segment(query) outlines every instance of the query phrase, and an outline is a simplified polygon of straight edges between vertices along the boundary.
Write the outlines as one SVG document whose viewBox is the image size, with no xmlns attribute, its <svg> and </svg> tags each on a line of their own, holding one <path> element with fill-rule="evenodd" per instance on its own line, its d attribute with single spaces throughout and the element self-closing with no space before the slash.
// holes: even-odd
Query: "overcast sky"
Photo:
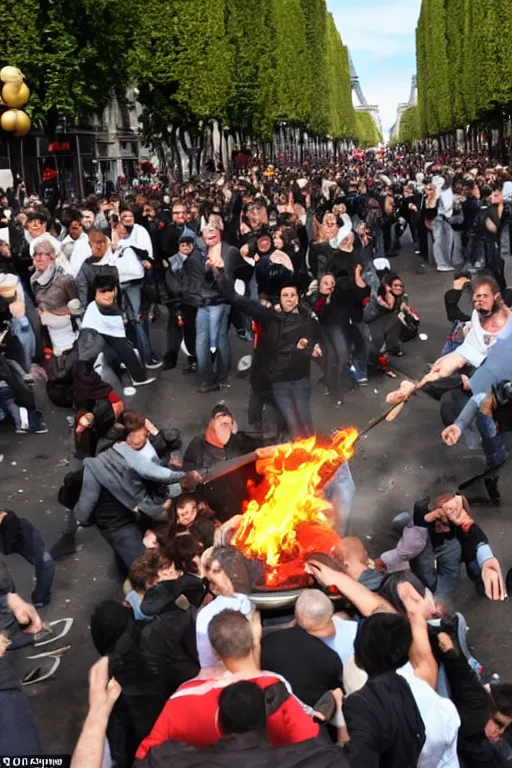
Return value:
<svg viewBox="0 0 512 768">
<path fill-rule="evenodd" d="M 332 12 L 344 43 L 349 48 L 362 89 L 368 104 L 378 104 L 384 133 L 388 133 L 395 120 L 397 104 L 409 100 L 411 77 L 416 72 L 415 51 L 415 30 L 422 0 L 344 0 L 327 0 L 328 9 Z"/>
</svg>

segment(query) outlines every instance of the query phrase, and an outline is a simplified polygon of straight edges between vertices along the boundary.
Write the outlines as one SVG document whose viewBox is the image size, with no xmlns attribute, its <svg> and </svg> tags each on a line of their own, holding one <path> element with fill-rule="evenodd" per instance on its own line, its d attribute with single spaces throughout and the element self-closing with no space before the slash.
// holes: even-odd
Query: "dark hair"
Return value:
<svg viewBox="0 0 512 768">
<path fill-rule="evenodd" d="M 122 418 L 124 427 L 128 433 L 141 429 L 145 426 L 146 417 L 142 413 L 134 411 L 125 411 Z"/>
<path fill-rule="evenodd" d="M 185 532 L 176 534 L 172 541 L 168 541 L 164 549 L 164 553 L 167 558 L 174 563 L 176 569 L 185 573 L 198 574 L 198 569 L 197 565 L 194 561 L 194 557 L 201 557 L 204 549 L 195 536 Z"/>
<path fill-rule="evenodd" d="M 225 735 L 253 732 L 266 732 L 266 709 L 264 692 L 257 684 L 249 681 L 240 681 L 227 686 L 221 691 L 218 702 L 218 719 L 221 732 Z"/>
<path fill-rule="evenodd" d="M 409 651 L 412 641 L 412 635 L 409 622 L 405 617 L 389 613 L 376 613 L 364 619 L 359 625 L 354 644 L 354 654 L 356 665 L 371 677 L 395 670 L 407 663 L 409 656 Z"/>
<path fill-rule="evenodd" d="M 118 284 L 118 280 L 113 274 L 107 273 L 101 273 L 94 276 L 93 287 L 93 291 L 95 295 L 97 291 L 112 291 L 116 290 Z"/>
<path fill-rule="evenodd" d="M 36 211 L 30 212 L 26 215 L 27 217 L 27 222 L 32 221 L 38 220 L 44 223 L 48 224 L 49 220 L 49 217 L 44 210 L 38 209 Z"/>
<path fill-rule="evenodd" d="M 96 606 L 91 616 L 90 623 L 91 636 L 96 650 L 103 656 L 111 652 L 114 648 L 118 640 L 126 630 L 132 617 L 132 609 L 116 601 L 111 600 L 107 600 Z"/>
<path fill-rule="evenodd" d="M 492 708 L 493 713 L 499 712 L 507 717 L 512 718 L 512 684 L 508 683 L 495 683 L 490 685 L 490 692 Z"/>
<path fill-rule="evenodd" d="M 479 275 L 473 278 L 471 285 L 473 294 L 478 288 L 483 286 L 488 285 L 491 289 L 494 294 L 500 293 L 500 289 L 498 283 L 492 275 L 485 275 Z"/>
<path fill-rule="evenodd" d="M 406 611 L 398 592 L 398 585 L 405 582 L 410 583 L 422 598 L 426 593 L 426 588 L 422 581 L 410 571 L 402 571 L 391 574 L 384 579 L 379 589 L 379 594 L 385 599 L 397 610 L 405 616 Z"/>
<path fill-rule="evenodd" d="M 159 571 L 164 568 L 168 567 L 173 560 L 163 553 L 154 550 L 150 550 L 145 553 L 134 560 L 129 570 L 128 577 L 134 590 L 139 591 L 144 591 L 151 586 L 151 582 L 156 581 Z"/>
<path fill-rule="evenodd" d="M 254 641 L 250 622 L 241 612 L 229 609 L 225 609 L 213 617 L 208 626 L 208 637 L 213 650 L 222 661 L 246 658 L 254 648 Z"/>
</svg>

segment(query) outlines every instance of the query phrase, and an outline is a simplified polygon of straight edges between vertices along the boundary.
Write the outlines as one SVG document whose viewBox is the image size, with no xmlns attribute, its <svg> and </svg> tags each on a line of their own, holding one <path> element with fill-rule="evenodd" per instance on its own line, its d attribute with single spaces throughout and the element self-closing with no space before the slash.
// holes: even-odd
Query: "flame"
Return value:
<svg viewBox="0 0 512 768">
<path fill-rule="evenodd" d="M 271 455 L 257 460 L 256 471 L 264 477 L 258 485 L 249 487 L 250 498 L 233 542 L 247 557 L 263 561 L 265 565 L 265 587 L 272 588 L 284 584 L 298 586 L 307 582 L 303 566 L 303 559 L 306 552 L 319 551 L 328 552 L 340 540 L 332 525 L 332 505 L 322 496 L 322 489 L 333 476 L 342 463 L 352 457 L 358 433 L 353 427 L 336 431 L 331 443 L 325 443 L 316 436 L 277 446 Z"/>
</svg>

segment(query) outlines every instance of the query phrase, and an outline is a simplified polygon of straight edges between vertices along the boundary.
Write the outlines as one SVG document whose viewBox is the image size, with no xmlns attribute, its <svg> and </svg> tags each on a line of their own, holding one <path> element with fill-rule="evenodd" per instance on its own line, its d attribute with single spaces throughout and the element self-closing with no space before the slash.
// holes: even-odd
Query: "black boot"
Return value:
<svg viewBox="0 0 512 768">
<path fill-rule="evenodd" d="M 63 559 L 75 553 L 76 551 L 76 534 L 78 526 L 73 511 L 67 510 L 65 516 L 65 520 L 64 525 L 59 537 L 50 550 L 50 554 L 54 561 Z"/>
</svg>

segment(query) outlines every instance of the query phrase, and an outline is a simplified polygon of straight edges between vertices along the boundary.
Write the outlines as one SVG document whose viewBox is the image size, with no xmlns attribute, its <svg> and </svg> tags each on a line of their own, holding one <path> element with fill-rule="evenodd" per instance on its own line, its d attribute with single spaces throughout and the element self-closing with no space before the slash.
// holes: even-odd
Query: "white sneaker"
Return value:
<svg viewBox="0 0 512 768">
<path fill-rule="evenodd" d="M 455 271 L 453 266 L 438 266 L 437 269 L 438 272 L 451 272 Z"/>
<path fill-rule="evenodd" d="M 151 377 L 139 382 L 135 381 L 131 381 L 134 387 L 138 387 L 146 385 L 151 383 L 155 381 L 157 377 Z"/>
<path fill-rule="evenodd" d="M 136 392 L 136 391 L 135 387 L 131 386 L 127 386 L 123 388 L 123 395 L 127 397 L 135 396 Z"/>
</svg>

